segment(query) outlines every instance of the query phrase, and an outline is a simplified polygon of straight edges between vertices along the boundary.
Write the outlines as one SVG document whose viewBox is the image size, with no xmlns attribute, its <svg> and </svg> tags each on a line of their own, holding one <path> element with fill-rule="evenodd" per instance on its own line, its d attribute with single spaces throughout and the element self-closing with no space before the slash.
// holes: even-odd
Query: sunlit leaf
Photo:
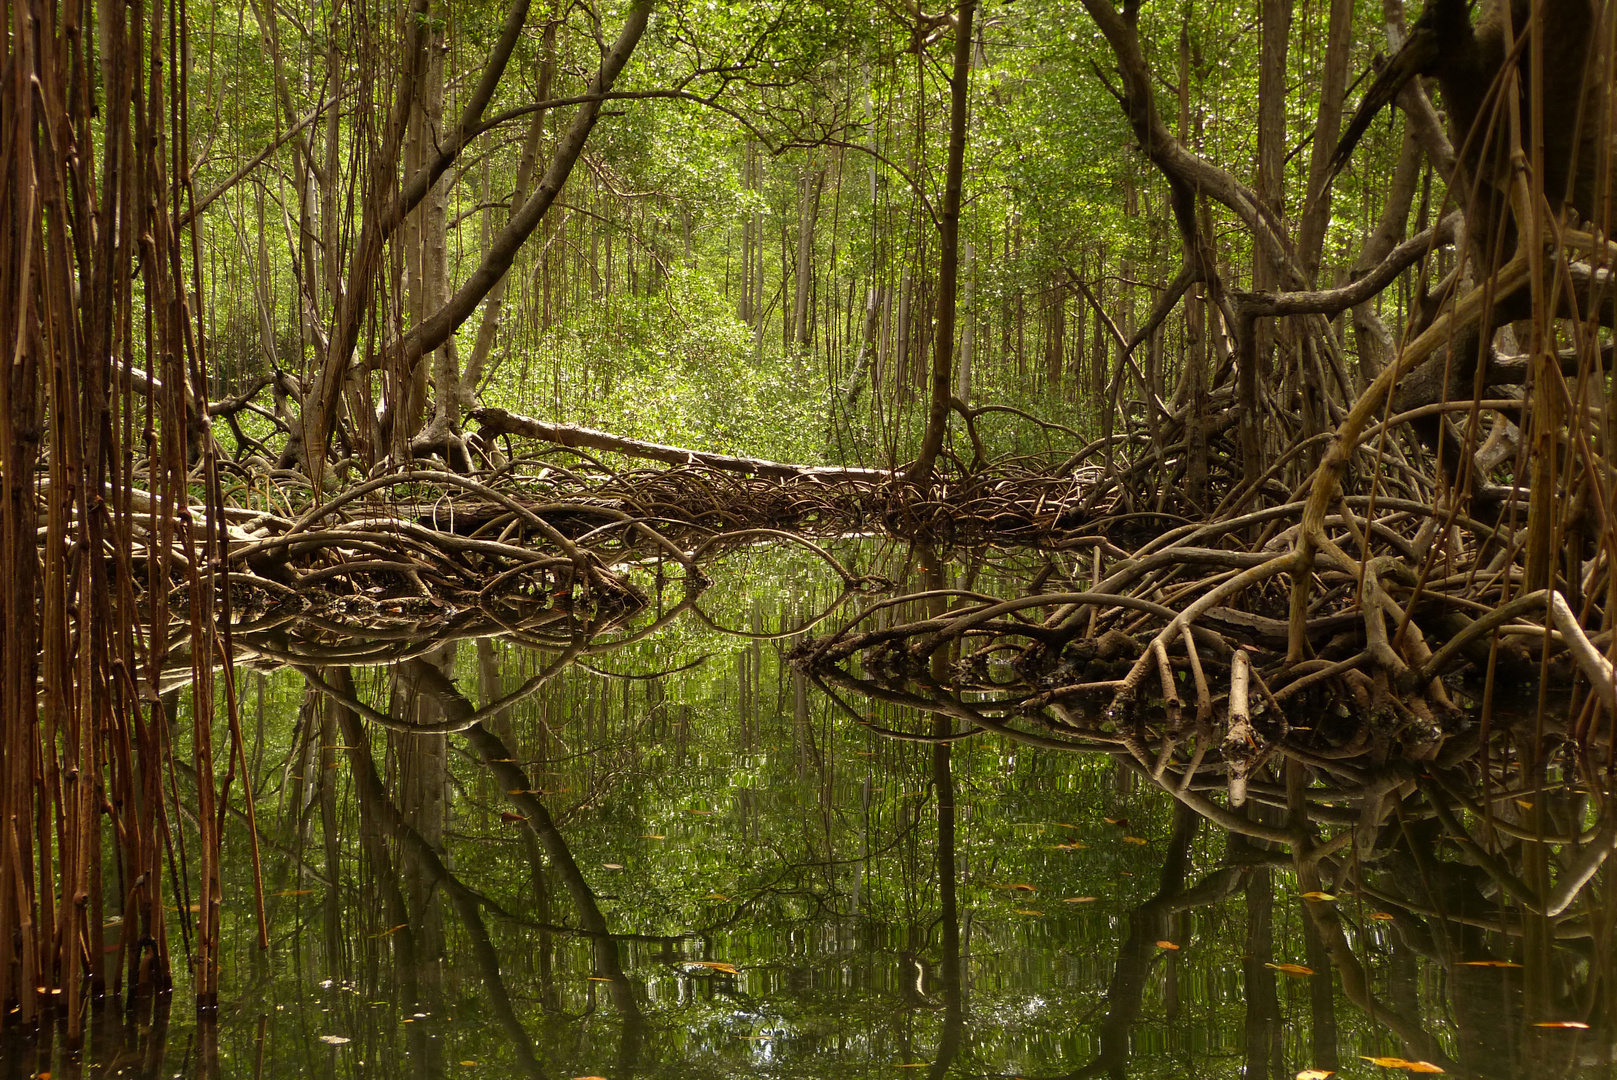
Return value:
<svg viewBox="0 0 1617 1080">
<path fill-rule="evenodd" d="M 458 1064 L 464 1067 L 474 1067 L 478 1065 L 478 1061 L 468 1059 L 466 1060 L 461 1060 Z"/>
<path fill-rule="evenodd" d="M 1126 817 L 1114 818 L 1104 816 L 1103 821 L 1107 824 L 1116 826 L 1120 828 L 1126 828 L 1130 823 L 1130 819 Z"/>
<path fill-rule="evenodd" d="M 320 1035 L 319 1041 L 333 1046 L 344 1045 L 352 1042 L 351 1038 L 337 1035 Z"/>
<path fill-rule="evenodd" d="M 1087 844 L 1080 842 L 1075 841 L 1057 844 L 1053 846 L 1053 850 L 1067 850 L 1071 851 L 1087 849 Z"/>
<path fill-rule="evenodd" d="M 1146 845 L 1150 842 L 1140 837 L 1130 835 L 1126 835 L 1122 838 L 1124 842 L 1139 845 Z"/>
<path fill-rule="evenodd" d="M 1395 917 L 1391 913 L 1385 912 L 1372 912 L 1368 917 L 1373 920 L 1382 921 L 1392 921 Z"/>
<path fill-rule="evenodd" d="M 602 863 L 603 868 L 613 870 L 619 870 L 624 869 L 623 864 L 609 863 Z"/>
<path fill-rule="evenodd" d="M 994 884 L 989 887 L 999 889 L 1032 893 L 1037 891 L 1035 887 L 1030 884 L 1022 883 L 1007 883 L 1005 884 Z"/>
<path fill-rule="evenodd" d="M 1171 941 L 1165 940 L 1160 940 L 1155 943 L 1158 948 L 1171 951 L 1177 951 L 1181 949 L 1181 946 Z"/>
<path fill-rule="evenodd" d="M 614 980 L 608 977 L 590 976 L 587 981 L 598 982 L 613 982 Z"/>
<path fill-rule="evenodd" d="M 1029 916 L 1042 917 L 1044 913 L 1033 909 L 1012 909 L 1012 913 L 1025 916 Z"/>
<path fill-rule="evenodd" d="M 1523 966 L 1518 963 L 1500 960 L 1480 960 L 1476 961 L 1462 962 L 1461 966 L 1468 966 L 1492 968 L 1504 968 L 1513 969 L 1520 968 Z"/>
<path fill-rule="evenodd" d="M 1297 1074 L 1295 1080 L 1325 1080 L 1335 1074 L 1333 1070 L 1315 1069 L 1306 1069 Z"/>
<path fill-rule="evenodd" d="M 1336 899 L 1335 895 L 1318 890 L 1305 892 L 1301 894 L 1304 899 L 1316 902 L 1331 902 Z"/>
<path fill-rule="evenodd" d="M 1535 1023 L 1531 1026 L 1542 1028 L 1581 1030 L 1588 1030 L 1591 1025 L 1580 1021 L 1548 1021 Z"/>
<path fill-rule="evenodd" d="M 641 834 L 640 838 L 644 839 L 659 840 L 666 839 L 666 836 L 661 834 Z"/>
<path fill-rule="evenodd" d="M 733 965 L 725 962 L 701 961 L 687 961 L 688 964 L 724 974 L 739 975 L 739 969 Z"/>
<path fill-rule="evenodd" d="M 1395 1057 L 1375 1057 L 1359 1055 L 1362 1059 L 1384 1068 L 1400 1069 L 1411 1072 L 1426 1073 L 1444 1073 L 1443 1069 L 1428 1062 L 1422 1061 L 1412 1061 Z"/>
<path fill-rule="evenodd" d="M 1095 901 L 1098 897 L 1090 896 L 1081 896 L 1077 897 L 1071 897 L 1064 900 L 1065 903 L 1086 903 Z"/>
<path fill-rule="evenodd" d="M 705 899 L 720 901 L 730 901 L 729 897 L 725 895 L 714 892 L 706 895 Z"/>
<path fill-rule="evenodd" d="M 1287 975 L 1298 976 L 1309 976 L 1315 973 L 1313 969 L 1303 965 L 1291 963 L 1276 964 L 1272 963 L 1265 963 L 1264 966 Z"/>
</svg>

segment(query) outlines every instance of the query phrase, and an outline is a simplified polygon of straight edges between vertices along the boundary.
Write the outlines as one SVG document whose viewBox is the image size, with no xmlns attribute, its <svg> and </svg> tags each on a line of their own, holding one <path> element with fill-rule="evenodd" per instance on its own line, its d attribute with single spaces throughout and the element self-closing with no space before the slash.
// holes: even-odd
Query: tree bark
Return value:
<svg viewBox="0 0 1617 1080">
<path fill-rule="evenodd" d="M 945 170 L 945 188 L 938 225 L 940 252 L 936 342 L 933 350 L 930 404 L 920 452 L 906 479 L 921 486 L 929 482 L 944 441 L 953 400 L 954 331 L 958 270 L 958 235 L 972 42 L 972 26 L 977 0 L 962 0 L 956 22 L 948 153 Z"/>
</svg>

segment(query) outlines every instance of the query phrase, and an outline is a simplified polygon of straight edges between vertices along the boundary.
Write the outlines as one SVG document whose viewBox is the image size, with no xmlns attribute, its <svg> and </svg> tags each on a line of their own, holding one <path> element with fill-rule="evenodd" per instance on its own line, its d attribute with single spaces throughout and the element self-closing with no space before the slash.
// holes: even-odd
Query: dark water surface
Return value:
<svg viewBox="0 0 1617 1080">
<path fill-rule="evenodd" d="M 845 698 L 852 712 L 915 741 L 874 733 L 785 662 L 792 633 L 824 611 L 841 589 L 815 558 L 792 548 L 733 554 L 694 609 L 637 641 L 621 627 L 560 669 L 557 651 L 486 638 L 455 641 L 398 662 L 352 666 L 332 663 L 240 676 L 259 824 L 269 949 L 259 950 L 251 860 L 239 819 L 227 842 L 224 995 L 216 1025 L 199 1024 L 182 981 L 170 999 L 102 1010 L 81 1050 L 53 1039 L 3 1044 L 0 1075 L 171 1077 L 1077 1077 L 1292 1077 L 1309 1068 L 1362 1077 L 1411 1074 L 1364 1057 L 1413 1060 L 1411 1029 L 1454 1075 L 1484 1078 L 1611 1076 L 1613 902 L 1603 868 L 1555 924 L 1527 921 L 1407 796 L 1404 856 L 1382 858 L 1381 895 L 1304 899 L 1289 854 L 1222 833 L 1109 757 L 1046 752 L 983 734 L 948 743 L 926 742 L 933 718 Z M 1308 903 L 1335 903 L 1380 1012 L 1356 1004 L 1303 913 Z M 1497 813 L 1553 799 L 1563 827 L 1592 830 L 1605 796 L 1583 777 L 1500 794 Z M 391 730 L 356 713 L 354 703 L 408 725 L 479 722 L 445 735 Z M 869 601 L 852 596 L 821 632 Z"/>
</svg>

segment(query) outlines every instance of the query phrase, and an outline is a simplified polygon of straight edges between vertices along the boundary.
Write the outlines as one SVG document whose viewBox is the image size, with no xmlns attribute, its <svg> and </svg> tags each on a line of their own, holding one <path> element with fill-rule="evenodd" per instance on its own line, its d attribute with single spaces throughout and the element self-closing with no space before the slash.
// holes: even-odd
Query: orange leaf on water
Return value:
<svg viewBox="0 0 1617 1080">
<path fill-rule="evenodd" d="M 1158 948 L 1171 951 L 1177 951 L 1181 949 L 1181 946 L 1171 941 L 1165 940 L 1160 940 L 1155 943 Z"/>
<path fill-rule="evenodd" d="M 526 816 L 512 811 L 506 811 L 501 813 L 501 821 L 508 823 L 515 823 L 524 822 L 528 820 Z"/>
<path fill-rule="evenodd" d="M 1064 900 L 1065 903 L 1085 903 L 1095 901 L 1097 898 L 1093 896 L 1081 896 L 1077 897 L 1069 897 Z"/>
<path fill-rule="evenodd" d="M 1301 894 L 1304 899 L 1317 902 L 1331 902 L 1337 898 L 1332 894 L 1320 891 L 1309 891 Z"/>
<path fill-rule="evenodd" d="M 1511 969 L 1522 968 L 1521 964 L 1513 962 L 1498 960 L 1481 960 L 1475 961 L 1464 962 L 1459 966 L 1468 966 L 1492 968 L 1507 968 Z"/>
<path fill-rule="evenodd" d="M 1391 921 L 1395 918 L 1391 913 L 1385 912 L 1372 912 L 1368 917 L 1373 920 L 1382 921 Z"/>
<path fill-rule="evenodd" d="M 999 889 L 1032 893 L 1037 891 L 1035 887 L 1029 884 L 1021 883 L 1009 883 L 1007 884 L 993 884 L 990 887 Z"/>
<path fill-rule="evenodd" d="M 687 963 L 700 967 L 712 970 L 724 974 L 739 975 L 739 969 L 731 964 L 722 962 L 702 961 L 688 961 Z"/>
<path fill-rule="evenodd" d="M 1287 975 L 1298 976 L 1307 976 L 1315 974 L 1314 969 L 1298 964 L 1293 963 L 1275 964 L 1265 962 L 1264 966 Z"/>
<path fill-rule="evenodd" d="M 1586 1023 L 1578 1021 L 1550 1021 L 1548 1022 L 1539 1022 L 1532 1025 L 1533 1027 L 1556 1029 L 1587 1030 L 1591 1026 Z"/>
<path fill-rule="evenodd" d="M 1333 1070 L 1315 1069 L 1306 1069 L 1297 1074 L 1295 1080 L 1325 1080 L 1335 1074 Z"/>
<path fill-rule="evenodd" d="M 1426 1073 L 1444 1073 L 1443 1069 L 1428 1062 L 1422 1061 L 1412 1061 L 1395 1057 L 1375 1057 L 1360 1055 L 1363 1060 L 1369 1061 L 1373 1064 L 1386 1068 L 1400 1069 L 1411 1072 Z"/>
</svg>

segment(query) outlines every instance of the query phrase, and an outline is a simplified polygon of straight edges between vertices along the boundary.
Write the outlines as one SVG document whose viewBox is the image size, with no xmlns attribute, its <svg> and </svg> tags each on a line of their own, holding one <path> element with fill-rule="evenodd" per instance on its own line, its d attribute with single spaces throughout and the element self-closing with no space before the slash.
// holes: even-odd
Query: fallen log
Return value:
<svg viewBox="0 0 1617 1080">
<path fill-rule="evenodd" d="M 512 435 L 543 440 L 562 446 L 604 451 L 677 465 L 699 465 L 718 470 L 780 479 L 807 478 L 829 481 L 851 480 L 878 483 L 893 479 L 898 474 L 892 470 L 882 469 L 794 464 L 720 454 L 628 438 L 596 429 L 566 424 L 555 424 L 498 408 L 479 408 L 471 414 L 485 436 Z"/>
</svg>

